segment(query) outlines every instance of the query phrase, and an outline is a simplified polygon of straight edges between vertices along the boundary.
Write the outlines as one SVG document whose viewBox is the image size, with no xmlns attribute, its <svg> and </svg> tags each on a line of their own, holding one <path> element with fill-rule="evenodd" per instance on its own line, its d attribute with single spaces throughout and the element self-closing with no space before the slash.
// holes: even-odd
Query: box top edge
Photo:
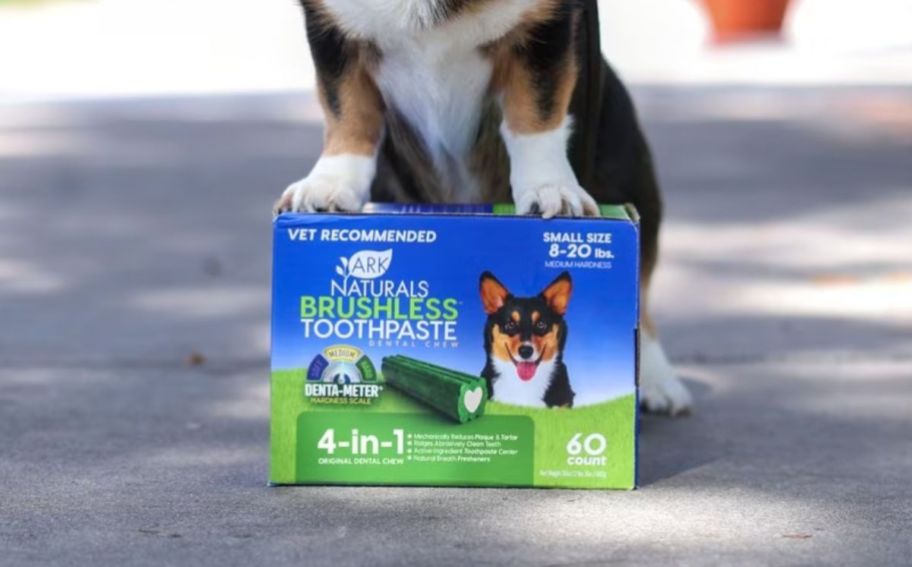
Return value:
<svg viewBox="0 0 912 567">
<path fill-rule="evenodd" d="M 359 212 L 333 213 L 284 213 L 274 219 L 274 224 L 279 224 L 280 221 L 289 222 L 317 216 L 340 217 L 407 216 L 450 217 L 503 217 L 525 219 L 540 219 L 540 217 L 529 215 L 519 215 L 515 213 L 515 206 L 511 204 L 481 205 L 442 205 L 379 203 L 369 203 Z M 600 217 L 582 217 L 560 216 L 553 218 L 563 220 L 619 221 L 639 224 L 639 218 L 634 207 L 629 204 L 600 204 Z"/>
</svg>

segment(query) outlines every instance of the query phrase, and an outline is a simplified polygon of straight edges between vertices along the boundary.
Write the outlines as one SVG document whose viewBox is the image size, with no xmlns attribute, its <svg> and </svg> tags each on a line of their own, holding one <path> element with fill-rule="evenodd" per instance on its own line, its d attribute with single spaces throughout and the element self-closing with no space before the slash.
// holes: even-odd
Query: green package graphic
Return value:
<svg viewBox="0 0 912 567">
<path fill-rule="evenodd" d="M 386 382 L 406 394 L 424 403 L 450 418 L 460 423 L 465 423 L 481 416 L 488 398 L 487 387 L 483 379 L 432 364 L 401 356 L 392 356 L 383 358 L 382 371 Z"/>
</svg>

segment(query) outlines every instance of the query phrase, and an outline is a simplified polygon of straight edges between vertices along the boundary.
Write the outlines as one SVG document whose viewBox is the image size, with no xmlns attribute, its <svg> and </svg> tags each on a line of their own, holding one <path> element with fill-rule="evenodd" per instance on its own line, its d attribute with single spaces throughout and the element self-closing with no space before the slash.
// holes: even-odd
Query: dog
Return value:
<svg viewBox="0 0 912 567">
<path fill-rule="evenodd" d="M 567 337 L 566 313 L 572 290 L 571 278 L 567 271 L 561 274 L 538 295 L 533 297 L 515 297 L 489 271 L 481 275 L 480 292 L 483 306 L 487 316 L 484 332 L 484 345 L 487 359 L 481 375 L 486 381 L 492 400 L 518 405 L 538 407 L 572 407 L 575 394 L 571 388 L 567 369 L 563 361 L 563 352 Z"/>
<path fill-rule="evenodd" d="M 598 216 L 597 202 L 634 204 L 641 215 L 641 401 L 646 410 L 675 414 L 690 409 L 691 397 L 666 357 L 646 305 L 651 278 L 657 259 L 662 203 L 650 152 L 626 89 L 600 53 L 597 0 L 301 0 L 325 121 L 324 150 L 308 175 L 286 189 L 274 207 L 274 214 L 299 211 L 358 211 L 366 201 L 444 203 L 515 202 L 518 214 Z"/>
</svg>

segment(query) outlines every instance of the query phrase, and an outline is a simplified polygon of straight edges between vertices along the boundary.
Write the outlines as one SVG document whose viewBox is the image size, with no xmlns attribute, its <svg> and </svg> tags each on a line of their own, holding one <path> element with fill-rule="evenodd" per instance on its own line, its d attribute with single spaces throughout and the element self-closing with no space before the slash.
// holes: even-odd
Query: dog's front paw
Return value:
<svg viewBox="0 0 912 567">
<path fill-rule="evenodd" d="M 319 211 L 336 212 L 355 212 L 360 210 L 364 203 L 364 199 L 360 196 L 358 191 L 347 184 L 339 178 L 309 175 L 308 177 L 292 184 L 287 188 L 274 207 L 274 214 L 278 215 L 287 212 L 315 212 Z"/>
<path fill-rule="evenodd" d="M 359 212 L 368 198 L 375 169 L 374 158 L 350 155 L 340 155 L 320 158 L 309 175 L 305 178 L 290 185 L 284 192 L 273 208 L 274 216 L 287 212 Z"/>
<path fill-rule="evenodd" d="M 660 343 L 654 338 L 644 334 L 642 335 L 641 350 L 640 377 L 640 403 L 645 410 L 654 413 L 664 413 L 674 416 L 690 413 L 692 405 L 692 397 L 686 386 L 680 380 L 668 360 Z"/>
<path fill-rule="evenodd" d="M 541 214 L 543 218 L 549 218 L 560 215 L 565 216 L 599 216 L 599 208 L 594 199 L 582 188 L 576 182 L 558 183 L 543 184 L 532 188 L 515 190 L 514 195 L 517 214 Z"/>
</svg>

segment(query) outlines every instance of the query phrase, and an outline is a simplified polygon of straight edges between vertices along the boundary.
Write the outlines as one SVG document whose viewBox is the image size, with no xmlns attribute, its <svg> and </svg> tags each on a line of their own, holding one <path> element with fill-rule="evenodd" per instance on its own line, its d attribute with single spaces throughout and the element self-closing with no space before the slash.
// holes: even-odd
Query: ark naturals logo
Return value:
<svg viewBox="0 0 912 567">
<path fill-rule="evenodd" d="M 334 279 L 331 285 L 331 295 L 337 295 L 348 296 L 352 294 L 352 289 L 349 285 L 351 278 L 355 278 L 353 284 L 359 280 L 364 281 L 376 280 L 386 274 L 390 267 L 394 250 L 390 249 L 383 251 L 362 250 L 349 257 L 339 257 L 339 264 L 335 268 L 336 274 L 342 278 L 341 284 Z"/>
</svg>

